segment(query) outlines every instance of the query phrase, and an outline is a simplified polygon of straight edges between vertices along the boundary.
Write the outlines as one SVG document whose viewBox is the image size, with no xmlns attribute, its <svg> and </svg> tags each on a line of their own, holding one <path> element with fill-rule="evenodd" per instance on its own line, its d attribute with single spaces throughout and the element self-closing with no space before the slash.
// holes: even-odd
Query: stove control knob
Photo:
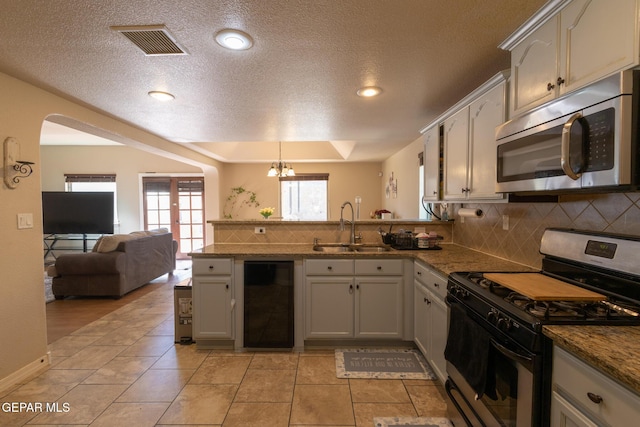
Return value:
<svg viewBox="0 0 640 427">
<path fill-rule="evenodd" d="M 494 324 L 495 324 L 498 318 L 498 312 L 494 309 L 492 308 L 489 312 L 486 317 L 488 321 Z"/>
<path fill-rule="evenodd" d="M 498 320 L 497 324 L 498 328 L 504 330 L 504 331 L 508 331 L 511 327 L 512 324 L 510 319 L 501 316 Z"/>
</svg>

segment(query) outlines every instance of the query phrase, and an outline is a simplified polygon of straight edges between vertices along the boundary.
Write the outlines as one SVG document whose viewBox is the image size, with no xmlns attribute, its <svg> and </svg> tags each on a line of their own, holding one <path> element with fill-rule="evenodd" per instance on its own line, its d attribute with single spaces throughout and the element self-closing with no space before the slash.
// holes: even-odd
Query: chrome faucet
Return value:
<svg viewBox="0 0 640 427">
<path fill-rule="evenodd" d="M 343 217 L 343 212 L 346 205 L 348 205 L 351 209 L 351 218 L 350 225 L 351 223 L 350 240 L 350 244 L 356 244 L 355 224 L 354 215 L 354 210 L 352 205 L 349 201 L 345 201 L 341 206 L 340 221 L 340 231 L 344 231 L 345 227 L 344 226 L 345 221 Z"/>
</svg>

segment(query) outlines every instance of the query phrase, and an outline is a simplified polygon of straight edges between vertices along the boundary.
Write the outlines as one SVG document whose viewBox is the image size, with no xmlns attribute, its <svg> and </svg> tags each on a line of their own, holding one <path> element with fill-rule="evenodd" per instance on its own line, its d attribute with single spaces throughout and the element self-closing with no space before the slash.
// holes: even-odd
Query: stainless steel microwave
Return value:
<svg viewBox="0 0 640 427">
<path fill-rule="evenodd" d="M 630 70 L 618 73 L 549 103 L 537 109 L 515 118 L 496 128 L 497 154 L 497 192 L 510 193 L 583 189 L 596 191 L 614 187 L 634 187 L 638 182 L 638 151 L 637 145 L 638 121 L 638 105 L 640 98 L 640 72 Z"/>
</svg>

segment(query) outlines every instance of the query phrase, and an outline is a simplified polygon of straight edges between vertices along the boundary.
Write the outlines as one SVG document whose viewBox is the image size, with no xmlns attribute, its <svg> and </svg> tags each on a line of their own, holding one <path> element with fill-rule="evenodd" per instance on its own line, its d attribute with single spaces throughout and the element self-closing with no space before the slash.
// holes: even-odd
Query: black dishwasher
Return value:
<svg viewBox="0 0 640 427">
<path fill-rule="evenodd" d="M 244 261 L 244 348 L 293 348 L 294 342 L 294 310 L 293 261 Z"/>
</svg>

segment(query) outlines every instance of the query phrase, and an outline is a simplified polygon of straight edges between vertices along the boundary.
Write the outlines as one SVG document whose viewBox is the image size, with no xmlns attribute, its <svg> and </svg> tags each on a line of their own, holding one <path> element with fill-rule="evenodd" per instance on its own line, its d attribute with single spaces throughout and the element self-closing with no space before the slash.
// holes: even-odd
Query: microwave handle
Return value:
<svg viewBox="0 0 640 427">
<path fill-rule="evenodd" d="M 583 117 L 581 113 L 576 113 L 569 118 L 569 119 L 563 126 L 561 138 L 561 167 L 565 174 L 570 178 L 577 181 L 581 176 L 581 172 L 575 172 L 571 167 L 569 159 L 570 159 L 570 154 L 571 128 L 577 120 L 580 125 L 579 119 Z"/>
</svg>

